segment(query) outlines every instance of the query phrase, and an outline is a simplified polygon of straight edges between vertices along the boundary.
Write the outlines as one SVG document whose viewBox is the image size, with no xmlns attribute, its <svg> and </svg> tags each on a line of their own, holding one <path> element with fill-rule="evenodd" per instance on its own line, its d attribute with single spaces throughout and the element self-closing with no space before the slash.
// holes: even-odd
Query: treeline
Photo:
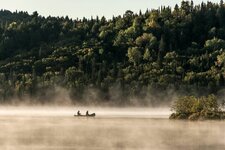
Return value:
<svg viewBox="0 0 225 150">
<path fill-rule="evenodd" d="M 177 91 L 191 93 L 195 91 L 204 91 L 204 93 L 215 93 L 223 88 L 225 83 L 224 79 L 225 63 L 225 6 L 222 0 L 219 4 L 210 2 L 194 5 L 193 1 L 182 1 L 180 7 L 177 5 L 173 8 L 163 6 L 159 9 L 155 10 L 148 10 L 137 14 L 127 10 L 123 16 L 118 16 L 108 20 L 104 17 L 87 19 L 86 18 L 73 20 L 68 17 L 42 17 L 36 11 L 31 15 L 25 12 L 12 12 L 5 10 L 0 10 L 0 98 L 2 102 L 8 101 L 12 98 L 17 97 L 21 99 L 25 97 L 30 97 L 43 100 L 46 100 L 46 96 L 51 96 L 55 95 L 55 87 L 62 87 L 68 89 L 72 99 L 78 99 L 83 101 L 86 89 L 96 89 L 99 100 L 124 102 L 131 98 L 139 98 L 144 100 L 148 96 L 153 94 L 160 95 L 169 89 L 173 89 Z"/>
</svg>

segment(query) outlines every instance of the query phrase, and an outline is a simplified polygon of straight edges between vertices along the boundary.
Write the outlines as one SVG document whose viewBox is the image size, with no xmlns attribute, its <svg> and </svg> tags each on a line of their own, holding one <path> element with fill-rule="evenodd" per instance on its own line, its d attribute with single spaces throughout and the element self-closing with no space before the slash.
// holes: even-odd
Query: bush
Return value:
<svg viewBox="0 0 225 150">
<path fill-rule="evenodd" d="M 187 96 L 178 98 L 178 100 L 176 100 L 172 106 L 172 110 L 176 112 L 177 113 L 182 113 L 186 114 L 199 113 L 204 110 L 205 111 L 214 111 L 218 112 L 219 110 L 218 104 L 215 95 L 210 95 L 206 97 L 204 96 L 199 98 L 192 96 Z"/>
<path fill-rule="evenodd" d="M 187 118 L 190 120 L 194 120 L 192 121 L 197 120 L 198 120 L 200 115 L 200 113 L 194 113 Z"/>
<path fill-rule="evenodd" d="M 172 106 L 172 111 L 176 112 L 172 114 L 171 113 L 170 119 L 187 119 L 191 120 L 208 119 L 223 119 L 224 114 L 219 107 L 218 102 L 217 104 L 217 99 L 215 95 L 210 95 L 206 97 L 205 96 L 201 97 L 187 96 L 181 97 L 176 100 Z"/>
</svg>

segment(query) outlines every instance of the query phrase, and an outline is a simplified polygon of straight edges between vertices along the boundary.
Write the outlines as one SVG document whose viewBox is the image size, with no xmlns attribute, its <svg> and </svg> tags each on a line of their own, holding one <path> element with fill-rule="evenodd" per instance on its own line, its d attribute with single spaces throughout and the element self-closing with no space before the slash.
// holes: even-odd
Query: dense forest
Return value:
<svg viewBox="0 0 225 150">
<path fill-rule="evenodd" d="M 209 2 L 198 5 L 194 5 L 193 1 L 182 1 L 180 6 L 177 5 L 173 8 L 162 6 L 158 9 L 147 10 L 144 12 L 134 13 L 128 9 L 122 16 L 118 16 L 107 19 L 104 17 L 86 18 L 73 20 L 68 17 L 44 17 L 35 12 L 31 15 L 26 12 L 12 12 L 5 10 L 0 10 L 0 99 L 1 103 L 8 102 L 15 97 L 22 101 L 25 97 L 29 97 L 34 101 L 40 101 L 44 103 L 49 100 L 56 94 L 59 87 L 67 90 L 70 96 L 74 101 L 87 102 L 86 95 L 90 95 L 94 99 L 104 102 L 115 101 L 119 103 L 129 103 L 130 99 L 137 98 L 144 103 L 150 95 L 169 95 L 171 89 L 177 93 L 200 94 L 216 93 L 224 88 L 225 82 L 225 5 L 222 0 L 219 4 Z"/>
</svg>

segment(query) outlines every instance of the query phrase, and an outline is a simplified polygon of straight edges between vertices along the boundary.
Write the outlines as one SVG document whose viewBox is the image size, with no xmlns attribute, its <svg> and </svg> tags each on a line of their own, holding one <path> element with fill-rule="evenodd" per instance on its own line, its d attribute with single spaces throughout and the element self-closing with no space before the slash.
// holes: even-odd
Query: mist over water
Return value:
<svg viewBox="0 0 225 150">
<path fill-rule="evenodd" d="M 20 107 L 14 106 L 4 106 L 0 107 L 0 116 L 22 116 L 22 117 L 26 116 L 30 117 L 34 116 L 39 117 L 39 116 L 48 117 L 60 117 L 58 116 L 65 117 L 70 117 L 77 113 L 78 110 L 80 110 L 81 114 L 85 115 L 85 114 L 88 109 L 89 113 L 93 113 L 93 112 L 97 114 L 97 118 L 103 118 L 120 117 L 125 118 L 123 117 L 140 118 L 157 118 L 159 117 L 168 118 L 168 117 L 170 113 L 170 109 L 168 108 L 152 108 L 142 107 L 144 108 L 138 107 L 121 108 L 111 107 L 81 107 L 77 106 L 72 107 L 49 106 L 38 106 L 34 107 L 30 106 L 18 106 Z"/>
<path fill-rule="evenodd" d="M 9 106 L 7 107 L 0 107 L 0 129 L 2 129 L 0 135 L 0 149 L 9 150 L 50 150 L 54 149 L 67 150 L 91 150 L 144 150 L 178 150 L 182 149 L 187 150 L 220 150 L 225 149 L 225 132 L 225 121 L 197 121 L 199 122 L 183 121 L 169 120 L 168 117 L 171 111 L 167 108 L 111 108 L 89 107 L 46 107 L 15 107 Z M 73 116 L 78 109 L 84 114 L 87 109 L 90 113 L 94 112 L 98 115 L 94 118 L 78 118 Z"/>
</svg>

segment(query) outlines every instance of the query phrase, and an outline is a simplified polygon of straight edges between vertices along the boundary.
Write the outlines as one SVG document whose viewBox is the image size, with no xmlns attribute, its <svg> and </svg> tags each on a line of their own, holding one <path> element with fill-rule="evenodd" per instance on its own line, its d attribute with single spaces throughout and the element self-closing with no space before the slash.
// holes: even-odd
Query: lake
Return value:
<svg viewBox="0 0 225 150">
<path fill-rule="evenodd" d="M 72 117 L 77 108 L 51 107 L 0 107 L 0 149 L 5 150 L 225 150 L 225 121 L 195 121 L 197 122 L 185 121 L 169 120 L 168 116 L 170 112 L 167 108 L 158 109 L 142 108 L 80 108 L 82 114 L 88 109 L 90 113 L 94 112 L 98 115 L 94 118 L 80 118 Z"/>
</svg>

